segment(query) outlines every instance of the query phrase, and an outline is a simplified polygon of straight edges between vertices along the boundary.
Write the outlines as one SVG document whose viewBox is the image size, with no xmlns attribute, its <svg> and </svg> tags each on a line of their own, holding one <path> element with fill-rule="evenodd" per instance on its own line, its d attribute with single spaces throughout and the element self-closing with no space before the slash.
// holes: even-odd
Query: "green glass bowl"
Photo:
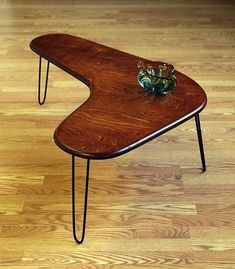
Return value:
<svg viewBox="0 0 235 269">
<path fill-rule="evenodd" d="M 171 90 L 173 90 L 176 85 L 176 78 L 173 65 L 167 64 L 157 65 L 159 66 L 153 67 L 154 66 L 148 64 L 147 67 L 143 62 L 139 62 L 138 65 L 139 71 L 137 77 L 137 79 L 139 83 L 144 89 L 146 91 L 150 93 L 161 94 L 159 95 L 164 95 L 168 94 Z"/>
</svg>

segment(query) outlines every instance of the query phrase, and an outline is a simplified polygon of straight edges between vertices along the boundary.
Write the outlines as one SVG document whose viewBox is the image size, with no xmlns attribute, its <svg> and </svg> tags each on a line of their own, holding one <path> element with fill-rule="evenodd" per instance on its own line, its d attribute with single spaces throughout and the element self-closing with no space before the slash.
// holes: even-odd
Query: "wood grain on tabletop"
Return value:
<svg viewBox="0 0 235 269">
<path fill-rule="evenodd" d="M 176 71 L 177 84 L 170 94 L 165 96 L 152 95 L 144 92 L 137 81 L 137 64 L 141 61 L 148 62 L 155 67 L 163 63 L 157 62 L 153 62 L 82 38 L 66 34 L 47 34 L 34 39 L 29 43 L 32 50 L 50 62 L 77 78 L 88 86 L 90 90 L 90 95 L 84 104 L 80 106 L 65 119 L 56 129 L 54 135 L 55 143 L 61 148 L 70 154 L 80 157 L 95 159 L 105 159 L 119 156 L 143 144 L 189 119 L 204 108 L 206 104 L 206 95 L 202 88 L 194 81 L 185 75 Z"/>
<path fill-rule="evenodd" d="M 234 176 L 235 171 L 234 114 L 235 59 L 234 44 L 235 31 L 234 26 L 235 11 L 233 1 L 169 1 L 101 1 L 40 1 L 15 0 L 0 2 L 0 101 L 0 135 L 0 268 L 121 268 L 158 268 L 233 269 L 235 265 L 234 251 L 235 247 Z M 201 121 L 208 171 L 202 175 L 195 125 L 193 119 L 162 135 L 139 148 L 115 159 L 92 161 L 86 239 L 83 245 L 77 246 L 73 241 L 71 229 L 71 158 L 54 144 L 53 133 L 61 121 L 88 98 L 89 90 L 87 86 L 55 67 L 51 65 L 47 101 L 42 107 L 37 104 L 38 57 L 29 49 L 29 42 L 36 37 L 48 33 L 66 33 L 94 41 L 150 60 L 171 63 L 180 71 L 200 84 L 208 96 L 208 103 L 201 115 Z M 83 180 L 85 172 L 85 160 L 77 158 L 77 210 L 82 211 Z M 43 71 L 47 66 L 43 60 Z M 78 224 L 81 217 L 78 213 Z"/>
</svg>

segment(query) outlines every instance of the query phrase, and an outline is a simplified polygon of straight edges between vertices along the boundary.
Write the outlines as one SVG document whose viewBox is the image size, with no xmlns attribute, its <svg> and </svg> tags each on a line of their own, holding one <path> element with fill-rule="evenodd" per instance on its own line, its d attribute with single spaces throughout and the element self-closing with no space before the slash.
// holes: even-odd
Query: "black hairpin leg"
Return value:
<svg viewBox="0 0 235 269">
<path fill-rule="evenodd" d="M 206 170 L 206 166 L 204 152 L 203 143 L 201 131 L 200 121 L 199 114 L 196 114 L 195 117 L 195 119 L 197 131 L 199 146 L 201 158 L 202 168 L 203 172 L 207 171 Z"/>
<path fill-rule="evenodd" d="M 76 235 L 76 217 L 75 202 L 76 204 L 75 197 L 75 157 L 76 156 L 72 155 L 72 211 L 73 229 L 73 236 L 76 243 L 81 244 L 84 240 L 85 236 L 86 220 L 87 211 L 88 193 L 88 189 L 89 173 L 90 163 L 90 159 L 87 159 L 86 178 L 84 205 L 83 222 L 81 239 L 79 240 Z"/>
<path fill-rule="evenodd" d="M 43 57 L 39 56 L 39 73 L 38 88 L 38 103 L 41 105 L 45 103 L 47 92 L 48 79 L 49 71 L 49 63 L 50 63 L 48 60 L 47 65 L 46 77 L 45 84 L 44 95 L 42 101 L 41 100 L 41 92 L 40 94 L 41 90 L 41 64 L 42 60 L 41 58 Z"/>
</svg>

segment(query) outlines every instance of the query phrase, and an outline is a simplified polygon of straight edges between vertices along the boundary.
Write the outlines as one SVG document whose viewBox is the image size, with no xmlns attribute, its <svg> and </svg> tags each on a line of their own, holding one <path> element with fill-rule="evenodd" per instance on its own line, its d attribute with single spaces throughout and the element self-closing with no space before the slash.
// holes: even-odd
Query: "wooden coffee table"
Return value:
<svg viewBox="0 0 235 269">
<path fill-rule="evenodd" d="M 152 61 L 136 56 L 87 40 L 78 37 L 65 34 L 48 34 L 34 39 L 30 44 L 31 49 L 39 55 L 39 68 L 38 101 L 42 105 L 46 99 L 49 65 L 51 63 L 83 82 L 90 88 L 90 95 L 86 102 L 79 107 L 66 118 L 56 129 L 54 135 L 54 140 L 58 147 L 72 155 L 72 200 L 73 234 L 75 241 L 79 244 L 83 242 L 85 235 L 88 192 L 89 168 L 91 159 L 106 159 L 119 156 L 136 148 L 195 116 L 203 172 L 206 170 L 199 115 L 205 106 L 207 101 L 206 95 L 202 88 L 194 81 L 185 75 L 176 71 L 177 86 L 171 93 L 165 96 L 152 95 L 145 92 L 137 82 L 137 64 L 139 60 L 149 63 L 153 63 Z M 75 210 L 75 156 L 87 159 L 86 185 L 84 203 L 84 215 L 81 239 L 77 238 L 76 233 Z M 40 95 L 41 87 L 41 63 L 42 57 L 48 61 L 47 66 L 45 89 L 42 100 Z"/>
</svg>

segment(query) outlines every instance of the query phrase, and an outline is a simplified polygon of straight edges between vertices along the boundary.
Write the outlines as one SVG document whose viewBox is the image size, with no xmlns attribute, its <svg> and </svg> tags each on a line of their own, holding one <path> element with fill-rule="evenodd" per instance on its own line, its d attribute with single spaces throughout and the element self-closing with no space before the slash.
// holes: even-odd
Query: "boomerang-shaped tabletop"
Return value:
<svg viewBox="0 0 235 269">
<path fill-rule="evenodd" d="M 90 90 L 90 95 L 88 99 L 65 119 L 56 129 L 54 135 L 55 143 L 62 149 L 70 154 L 80 157 L 92 159 L 105 159 L 115 157 L 127 152 L 139 146 L 182 123 L 201 111 L 206 105 L 206 95 L 202 88 L 194 81 L 185 75 L 176 71 L 177 85 L 173 91 L 165 96 L 153 95 L 146 93 L 137 81 L 137 64 L 140 59 L 146 63 L 161 64 L 157 62 L 153 62 L 85 39 L 70 35 L 64 34 L 50 34 L 35 38 L 30 45 L 31 49 L 42 57 L 65 71 L 86 84 Z"/>
</svg>

